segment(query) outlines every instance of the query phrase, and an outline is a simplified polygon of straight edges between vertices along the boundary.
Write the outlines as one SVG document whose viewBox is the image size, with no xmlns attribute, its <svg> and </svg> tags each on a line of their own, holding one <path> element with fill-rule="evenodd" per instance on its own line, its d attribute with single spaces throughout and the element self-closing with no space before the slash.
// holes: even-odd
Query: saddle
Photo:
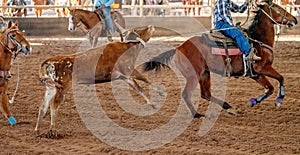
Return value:
<svg viewBox="0 0 300 155">
<path fill-rule="evenodd" d="M 210 31 L 212 32 L 202 34 L 202 36 L 205 40 L 208 45 L 212 47 L 212 54 L 217 55 L 221 55 L 226 56 L 226 60 L 225 58 L 226 64 L 225 69 L 223 75 L 224 76 L 230 77 L 231 71 L 232 73 L 231 58 L 228 56 L 237 55 L 242 55 L 242 53 L 238 46 L 237 45 L 236 41 L 229 37 L 225 36 L 222 32 L 218 31 Z M 245 58 L 244 60 L 243 58 L 244 70 L 244 75 L 242 76 L 248 76 L 252 77 L 256 75 L 253 75 L 252 62 L 248 61 L 246 62 Z M 245 32 L 244 35 L 247 35 Z"/>
<path fill-rule="evenodd" d="M 99 18 L 100 22 L 105 25 L 104 22 L 105 24 L 104 16 L 102 12 L 102 10 L 96 9 L 94 12 L 96 13 L 98 18 Z"/>
<path fill-rule="evenodd" d="M 209 33 L 204 33 L 203 36 L 208 44 L 212 47 L 221 48 L 238 48 L 237 44 L 236 43 L 234 39 L 233 41 L 233 39 L 226 36 L 222 33 L 219 31 L 213 31 Z"/>
</svg>

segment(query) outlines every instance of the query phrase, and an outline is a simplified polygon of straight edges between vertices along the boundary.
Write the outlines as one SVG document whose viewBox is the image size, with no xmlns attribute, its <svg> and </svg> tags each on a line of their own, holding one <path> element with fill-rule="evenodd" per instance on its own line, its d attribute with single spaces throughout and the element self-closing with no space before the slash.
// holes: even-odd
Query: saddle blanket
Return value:
<svg viewBox="0 0 300 155">
<path fill-rule="evenodd" d="M 219 48 L 214 48 L 213 46 L 212 50 L 212 54 L 217 55 L 221 55 L 226 56 L 226 54 L 225 49 Z M 233 49 L 228 49 L 228 54 L 231 55 L 242 55 L 242 53 L 239 48 L 231 48 Z"/>
</svg>

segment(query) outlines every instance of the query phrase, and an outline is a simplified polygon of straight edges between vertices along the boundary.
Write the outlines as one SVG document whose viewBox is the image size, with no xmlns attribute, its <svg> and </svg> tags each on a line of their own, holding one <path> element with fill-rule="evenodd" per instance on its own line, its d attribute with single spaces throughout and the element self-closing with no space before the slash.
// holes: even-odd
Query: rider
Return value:
<svg viewBox="0 0 300 155">
<path fill-rule="evenodd" d="M 8 0 L 7 2 L 7 6 L 9 6 L 13 5 L 13 0 Z M 20 0 L 20 1 L 24 7 L 25 6 L 27 5 L 27 4 L 25 0 Z M 24 8 L 24 15 L 27 16 L 27 10 L 28 9 Z"/>
<path fill-rule="evenodd" d="M 7 6 L 8 6 L 12 5 L 13 1 L 14 0 L 8 0 L 7 2 Z M 28 4 L 24 1 L 26 0 L 20 0 L 21 2 L 24 6 Z"/>
<path fill-rule="evenodd" d="M 102 12 L 104 16 L 106 25 L 109 29 L 109 33 L 111 34 L 114 33 L 114 28 L 112 19 L 111 14 L 111 7 L 110 7 L 114 2 L 114 0 L 95 0 L 95 7 L 96 9 L 100 9 Z"/>
<path fill-rule="evenodd" d="M 1 29 L 7 26 L 7 25 L 3 17 L 4 16 L 0 16 L 0 32 L 3 30 Z"/>
<path fill-rule="evenodd" d="M 248 7 L 248 0 L 244 1 L 246 2 L 240 6 L 234 3 L 230 0 L 216 0 L 215 4 L 214 15 L 214 25 L 216 29 L 221 30 L 221 32 L 225 35 L 230 37 L 236 41 L 238 46 L 242 52 L 245 60 L 261 60 L 261 58 L 254 54 L 255 49 L 251 47 L 248 41 L 244 35 L 238 28 L 234 27 L 232 23 L 232 19 L 230 11 L 234 12 L 238 12 L 242 13 L 245 12 Z"/>
<path fill-rule="evenodd" d="M 50 5 L 54 5 L 53 1 L 51 0 L 47 0 L 49 4 Z"/>
</svg>

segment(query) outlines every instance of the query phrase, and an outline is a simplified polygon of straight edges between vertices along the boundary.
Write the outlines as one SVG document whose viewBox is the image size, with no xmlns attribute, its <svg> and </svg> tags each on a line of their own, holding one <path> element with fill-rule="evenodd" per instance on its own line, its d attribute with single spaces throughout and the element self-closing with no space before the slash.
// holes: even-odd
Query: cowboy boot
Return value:
<svg viewBox="0 0 300 155">
<path fill-rule="evenodd" d="M 252 60 L 257 61 L 261 60 L 261 57 L 260 57 L 256 55 L 255 56 L 254 50 L 255 52 L 255 48 L 251 48 L 250 53 L 249 53 L 247 57 L 246 55 L 246 60 Z"/>
</svg>

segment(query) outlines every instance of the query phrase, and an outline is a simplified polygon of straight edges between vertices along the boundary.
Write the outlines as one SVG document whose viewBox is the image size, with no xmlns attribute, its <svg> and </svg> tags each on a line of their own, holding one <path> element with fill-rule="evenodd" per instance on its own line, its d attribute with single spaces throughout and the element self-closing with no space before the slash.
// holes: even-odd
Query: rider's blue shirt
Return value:
<svg viewBox="0 0 300 155">
<path fill-rule="evenodd" d="M 108 7 L 115 2 L 113 1 L 115 0 L 95 0 L 95 7 L 98 7 L 103 4 L 107 7 Z"/>
<path fill-rule="evenodd" d="M 234 12 L 238 12 L 242 13 L 246 11 L 244 10 L 247 10 L 247 3 L 242 4 L 244 5 L 239 6 L 231 1 L 232 0 L 216 0 L 215 4 L 214 15 L 214 23 L 215 23 L 222 20 L 222 21 L 226 22 L 231 25 L 233 26 L 232 21 L 232 19 L 230 11 Z"/>
</svg>

